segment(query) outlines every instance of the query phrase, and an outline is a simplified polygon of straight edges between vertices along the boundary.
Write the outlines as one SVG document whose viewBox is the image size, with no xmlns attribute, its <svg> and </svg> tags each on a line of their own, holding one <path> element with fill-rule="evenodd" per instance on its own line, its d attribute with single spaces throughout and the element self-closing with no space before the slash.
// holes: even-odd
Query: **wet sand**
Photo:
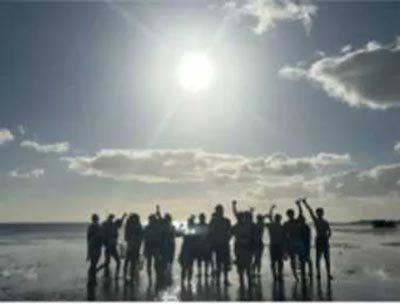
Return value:
<svg viewBox="0 0 400 304">
<path fill-rule="evenodd" d="M 335 279 L 329 285 L 323 276 L 321 285 L 315 280 L 306 284 L 296 283 L 290 272 L 289 263 L 285 262 L 285 271 L 284 282 L 281 286 L 273 283 L 269 270 L 268 249 L 264 251 L 262 276 L 252 290 L 239 290 L 236 271 L 234 267 L 230 273 L 231 286 L 217 288 L 210 279 L 201 281 L 195 276 L 190 288 L 180 288 L 179 266 L 175 263 L 172 274 L 172 285 L 161 289 L 154 285 L 149 285 L 144 270 L 140 273 L 139 285 L 124 284 L 123 280 L 105 279 L 99 274 L 97 287 L 88 289 L 86 279 L 87 265 L 85 261 L 86 249 L 84 241 L 85 225 L 78 228 L 61 228 L 57 230 L 29 232 L 25 231 L 11 234 L 3 231 L 0 236 L 0 300 L 54 300 L 79 301 L 91 299 L 100 300 L 164 300 L 169 301 L 186 300 L 210 301 L 219 300 L 229 301 L 246 300 L 340 300 L 347 301 L 396 300 L 400 300 L 400 264 L 398 260 L 400 249 L 397 241 L 400 235 L 399 230 L 376 231 L 368 227 L 335 228 L 331 246 L 332 258 L 332 268 Z"/>
</svg>

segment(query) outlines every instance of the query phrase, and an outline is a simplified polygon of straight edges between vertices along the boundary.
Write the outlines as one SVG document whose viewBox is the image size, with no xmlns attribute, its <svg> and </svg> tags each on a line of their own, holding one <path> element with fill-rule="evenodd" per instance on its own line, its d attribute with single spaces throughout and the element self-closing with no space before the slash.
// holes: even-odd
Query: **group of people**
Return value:
<svg viewBox="0 0 400 304">
<path fill-rule="evenodd" d="M 223 205 L 217 205 L 208 223 L 205 213 L 201 213 L 197 219 L 192 215 L 187 221 L 186 226 L 175 227 L 170 214 L 162 215 L 158 205 L 155 213 L 149 216 L 147 225 L 142 225 L 138 214 L 123 215 L 119 220 L 111 213 L 101 225 L 98 214 L 92 214 L 92 222 L 87 229 L 88 259 L 90 266 L 88 271 L 89 283 L 96 283 L 96 273 L 104 268 L 104 275 L 109 277 L 111 258 L 116 262 L 115 277 L 119 277 L 122 253 L 118 245 L 119 232 L 125 220 L 124 237 L 127 246 L 124 251 L 123 278 L 128 281 L 135 282 L 143 264 L 141 257 L 145 257 L 148 280 L 152 283 L 154 273 L 158 281 L 170 277 L 175 256 L 175 240 L 178 236 L 183 238 L 178 258 L 181 269 L 181 284 L 191 284 L 194 265 L 197 265 L 197 274 L 199 278 L 211 276 L 219 285 L 222 277 L 224 285 L 229 285 L 229 275 L 232 265 L 236 265 L 241 287 L 245 286 L 245 280 L 250 288 L 253 284 L 253 279 L 260 276 L 264 249 L 264 232 L 266 228 L 269 235 L 270 268 L 274 280 L 282 280 L 284 261 L 289 259 L 294 278 L 298 281 L 298 269 L 300 269 L 301 278 L 305 280 L 307 267 L 310 280 L 313 278 L 313 267 L 311 257 L 311 230 L 306 221 L 303 211 L 303 206 L 307 209 L 314 224 L 315 230 L 316 271 L 318 281 L 321 277 L 320 264 L 322 256 L 325 260 L 327 279 L 331 280 L 329 245 L 331 234 L 330 224 L 324 219 L 324 209 L 318 208 L 314 211 L 308 204 L 306 199 L 302 198 L 295 201 L 298 211 L 298 216 L 292 207 L 286 211 L 287 221 L 282 224 L 282 216 L 274 212 L 276 205 L 271 206 L 268 214 L 258 214 L 254 217 L 254 208 L 238 212 L 237 201 L 232 201 L 232 209 L 236 220 L 234 224 L 224 214 Z M 98 266 L 99 262 L 104 247 L 104 263 Z M 231 241 L 233 237 L 234 259 L 231 255 Z"/>
</svg>

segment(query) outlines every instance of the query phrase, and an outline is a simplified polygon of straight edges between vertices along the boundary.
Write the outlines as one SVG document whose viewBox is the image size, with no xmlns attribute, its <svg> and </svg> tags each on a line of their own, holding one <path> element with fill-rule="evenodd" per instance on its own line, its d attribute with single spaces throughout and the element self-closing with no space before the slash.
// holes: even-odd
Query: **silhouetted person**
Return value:
<svg viewBox="0 0 400 304">
<path fill-rule="evenodd" d="M 135 274 L 138 270 L 140 254 L 141 247 L 144 233 L 143 228 L 141 224 L 139 215 L 134 213 L 129 216 L 126 222 L 125 229 L 125 240 L 127 244 L 126 256 L 124 264 L 124 279 L 127 279 L 128 266 L 129 268 L 131 282 L 133 282 Z"/>
<path fill-rule="evenodd" d="M 321 277 L 320 266 L 320 261 L 322 256 L 324 257 L 326 268 L 328 280 L 330 280 L 333 278 L 331 274 L 330 263 L 330 251 L 329 240 L 332 234 L 330 226 L 328 222 L 324 218 L 324 210 L 321 208 L 317 208 L 314 214 L 313 210 L 308 204 L 306 199 L 303 199 L 303 202 L 313 220 L 315 226 L 316 234 L 315 240 L 316 254 L 316 265 L 317 277 L 318 281 Z"/>
<path fill-rule="evenodd" d="M 252 287 L 252 270 L 253 242 L 254 233 L 253 226 L 251 220 L 251 215 L 249 211 L 237 213 L 238 222 L 233 226 L 232 230 L 232 234 L 235 240 L 234 245 L 234 250 L 236 261 L 237 268 L 239 276 L 240 287 L 244 289 L 244 276 L 246 275 L 247 279 L 248 287 Z"/>
<path fill-rule="evenodd" d="M 283 276 L 283 263 L 285 248 L 285 231 L 283 225 L 281 224 L 282 216 L 279 214 L 274 215 L 274 210 L 276 207 L 276 205 L 272 205 L 268 214 L 266 218 L 269 218 L 270 222 L 266 224 L 269 234 L 269 245 L 271 269 L 272 274 L 274 280 L 282 280 Z"/>
<path fill-rule="evenodd" d="M 199 214 L 199 221 L 195 228 L 196 229 L 195 244 L 195 258 L 197 263 L 198 275 L 200 278 L 202 275 L 202 266 L 204 266 L 204 277 L 208 276 L 208 269 L 211 261 L 210 240 L 209 238 L 210 236 L 209 226 L 206 221 L 206 217 L 204 213 Z"/>
<path fill-rule="evenodd" d="M 262 258 L 264 250 L 264 244 L 263 239 L 265 226 L 266 226 L 264 222 L 264 216 L 260 214 L 257 215 L 257 220 L 255 224 L 254 238 L 255 242 L 254 243 L 254 265 L 253 263 L 254 268 L 253 272 L 259 276 L 261 275 Z"/>
<path fill-rule="evenodd" d="M 162 254 L 166 268 L 166 270 L 169 274 L 171 272 L 173 263 L 174 262 L 175 252 L 175 243 L 176 231 L 175 227 L 172 222 L 172 218 L 170 214 L 166 213 L 163 219 L 163 231 Z"/>
<path fill-rule="evenodd" d="M 288 209 L 286 213 L 288 220 L 284 224 L 285 235 L 286 241 L 286 249 L 289 256 L 292 271 L 294 278 L 298 281 L 297 269 L 296 268 L 297 263 L 297 259 L 299 259 L 302 267 L 304 267 L 303 258 L 304 252 L 303 245 L 301 239 L 301 231 L 299 222 L 298 218 L 295 218 L 295 211 L 292 209 Z"/>
<path fill-rule="evenodd" d="M 152 282 L 152 268 L 154 267 L 156 275 L 158 278 L 159 266 L 161 258 L 161 248 L 162 240 L 160 236 L 161 234 L 160 224 L 156 215 L 153 214 L 148 217 L 148 223 L 144 230 L 144 253 L 146 260 L 146 266 L 148 278 L 150 285 Z"/>
<path fill-rule="evenodd" d="M 231 265 L 230 252 L 230 247 L 229 243 L 231 236 L 231 224 L 230 220 L 224 217 L 224 211 L 222 205 L 217 205 L 215 208 L 215 216 L 212 220 L 210 224 L 210 240 L 212 248 L 215 250 L 216 260 L 216 274 L 217 284 L 220 284 L 221 271 L 224 275 L 224 284 L 229 285 L 228 274 Z"/>
<path fill-rule="evenodd" d="M 94 285 L 96 284 L 96 279 L 97 265 L 99 261 L 101 255 L 101 251 L 103 243 L 101 226 L 99 224 L 99 217 L 97 214 L 93 214 L 91 218 L 91 223 L 87 229 L 87 259 L 90 263 L 88 274 L 88 281 Z"/>
<path fill-rule="evenodd" d="M 120 267 L 120 259 L 118 253 L 117 247 L 118 241 L 118 234 L 120 227 L 121 227 L 126 216 L 125 212 L 120 219 L 114 220 L 115 217 L 114 214 L 110 214 L 105 222 L 104 221 L 102 226 L 103 234 L 103 239 L 105 247 L 105 275 L 108 276 L 109 270 L 110 258 L 112 257 L 116 263 L 116 267 L 115 278 L 118 278 Z"/>
<path fill-rule="evenodd" d="M 188 220 L 187 224 L 187 228 L 185 232 L 183 237 L 183 241 L 179 258 L 179 262 L 181 266 L 181 285 L 183 286 L 186 280 L 189 287 L 192 281 L 193 269 L 193 265 L 195 254 L 196 231 L 195 230 L 194 216 L 191 216 Z"/>
<path fill-rule="evenodd" d="M 313 267 L 310 252 L 311 254 L 311 231 L 310 227 L 306 222 L 305 218 L 302 214 L 298 219 L 299 221 L 300 227 L 301 233 L 300 231 L 301 236 L 301 240 L 303 244 L 304 254 L 302 258 L 304 262 L 308 267 L 308 271 L 309 277 L 311 280 L 313 276 Z"/>
</svg>

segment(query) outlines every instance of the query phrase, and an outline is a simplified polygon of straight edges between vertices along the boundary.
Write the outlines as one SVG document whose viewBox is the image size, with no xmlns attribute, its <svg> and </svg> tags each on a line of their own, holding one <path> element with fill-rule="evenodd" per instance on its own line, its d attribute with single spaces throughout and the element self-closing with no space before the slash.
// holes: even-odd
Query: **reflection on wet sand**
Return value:
<svg viewBox="0 0 400 304">
<path fill-rule="evenodd" d="M 213 280 L 208 278 L 200 279 L 194 284 L 184 285 L 180 286 L 172 284 L 151 284 L 142 287 L 136 283 L 126 282 L 121 286 L 119 280 L 112 280 L 108 278 L 104 278 L 99 284 L 88 283 L 87 288 L 87 301 L 102 300 L 120 300 L 129 301 L 142 300 L 151 301 L 155 300 L 164 301 L 263 301 L 267 300 L 280 301 L 290 300 L 293 301 L 309 301 L 313 300 L 324 301 L 332 301 L 332 287 L 330 281 L 322 281 L 318 280 L 315 282 L 305 279 L 298 282 L 294 281 L 286 282 L 283 280 L 272 281 L 270 288 L 270 293 L 264 294 L 267 289 L 261 278 L 257 278 L 254 285 L 250 288 L 239 288 L 231 286 L 220 286 Z"/>
</svg>

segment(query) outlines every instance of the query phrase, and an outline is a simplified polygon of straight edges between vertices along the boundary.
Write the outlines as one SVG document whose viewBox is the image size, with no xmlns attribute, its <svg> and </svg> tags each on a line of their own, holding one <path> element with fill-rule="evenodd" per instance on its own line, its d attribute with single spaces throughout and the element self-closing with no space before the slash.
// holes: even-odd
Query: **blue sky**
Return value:
<svg viewBox="0 0 400 304">
<path fill-rule="evenodd" d="M 400 191 L 400 153 L 394 147 L 399 140 L 400 72 L 400 4 L 396 2 L 326 2 L 250 0 L 246 1 L 200 1 L 189 4 L 185 1 L 158 2 L 136 1 L 128 3 L 66 3 L 32 2 L 0 3 L 0 107 L 0 221 L 83 221 L 93 212 L 137 211 L 144 216 L 158 203 L 181 219 L 221 201 L 228 207 L 231 199 L 238 198 L 244 206 L 254 206 L 264 212 L 272 202 L 277 202 L 281 213 L 298 196 L 309 196 L 312 203 L 326 207 L 332 219 L 343 220 L 377 216 L 400 217 L 399 199 Z M 197 94 L 185 91 L 177 81 L 176 70 L 182 56 L 192 50 L 205 51 L 216 69 L 214 83 L 206 90 Z"/>
</svg>

